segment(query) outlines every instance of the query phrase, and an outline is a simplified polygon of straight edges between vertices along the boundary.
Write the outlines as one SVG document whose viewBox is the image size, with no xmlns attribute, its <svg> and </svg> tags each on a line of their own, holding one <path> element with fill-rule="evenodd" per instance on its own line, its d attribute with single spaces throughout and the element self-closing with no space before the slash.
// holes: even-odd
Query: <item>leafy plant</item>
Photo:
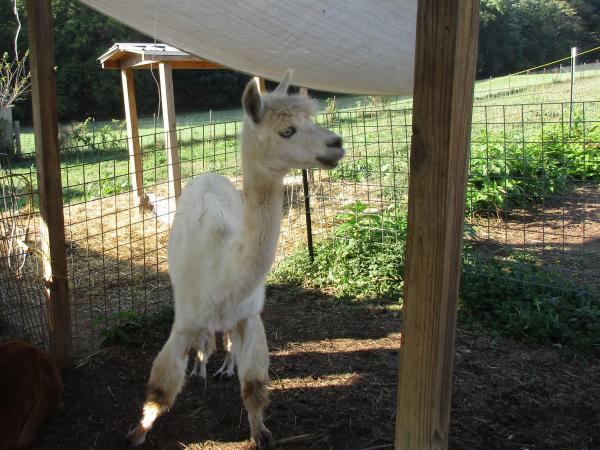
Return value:
<svg viewBox="0 0 600 450">
<path fill-rule="evenodd" d="M 22 59 L 10 59 L 8 53 L 5 51 L 0 59 L 0 109 L 6 109 L 13 105 L 18 99 L 28 92 L 30 85 L 30 75 L 25 66 L 28 55 L 28 51 Z"/>
<path fill-rule="evenodd" d="M 478 249 L 466 239 L 463 256 L 463 268 L 460 295 L 460 317 L 463 323 L 491 332 L 538 344 L 585 350 L 600 350 L 600 305 L 588 287 L 579 285 L 544 267 L 539 258 L 532 254 L 520 251 L 506 251 L 490 256 L 489 252 Z M 339 223 L 330 236 L 316 245 L 314 263 L 310 263 L 306 250 L 301 250 L 281 263 L 271 277 L 271 281 L 327 289 L 335 295 L 363 300 L 386 300 L 402 301 L 407 223 L 405 214 L 400 213 L 372 211 L 363 203 L 355 203 L 336 217 Z M 466 225 L 464 232 L 472 240 L 475 236 L 475 229 Z"/>
<path fill-rule="evenodd" d="M 168 328 L 172 322 L 173 314 L 173 309 L 170 307 L 165 307 L 151 315 L 143 315 L 134 311 L 126 310 L 111 313 L 108 318 L 108 322 L 112 322 L 114 325 L 106 325 L 107 318 L 103 317 L 98 317 L 92 321 L 92 325 L 97 327 L 105 324 L 99 335 L 103 338 L 102 345 L 105 346 L 117 345 L 126 346 L 138 346 L 143 344 L 146 329 L 150 327 L 154 328 L 159 327 Z"/>
<path fill-rule="evenodd" d="M 552 124 L 541 127 L 536 134 L 524 143 L 519 143 L 520 139 L 504 132 L 493 132 L 481 133 L 473 137 L 471 148 L 471 163 L 467 194 L 467 212 L 473 214 L 501 216 L 507 210 L 514 207 L 525 208 L 541 204 L 549 197 L 558 196 L 566 190 L 569 180 L 589 180 L 600 181 L 600 129 L 598 125 L 590 126 L 580 119 L 576 118 L 572 132 L 565 131 L 563 124 Z"/>
<path fill-rule="evenodd" d="M 558 274 L 551 272 L 544 268 L 538 258 L 526 252 L 516 251 L 497 254 L 491 257 L 467 245 L 464 252 L 463 265 L 463 277 L 461 283 L 461 318 L 467 323 L 511 337 L 534 343 L 587 350 L 593 349 L 600 350 L 600 305 L 586 286 L 580 286 L 567 279 L 557 279 Z"/>
<path fill-rule="evenodd" d="M 62 129 L 59 136 L 59 144 L 61 148 L 66 149 L 77 147 L 87 147 L 94 151 L 105 149 L 107 143 L 115 144 L 118 141 L 123 138 L 124 133 L 126 126 L 126 121 L 114 119 L 109 123 L 105 124 L 95 128 L 92 117 L 88 117 L 82 122 L 76 122 L 69 126 Z"/>
<path fill-rule="evenodd" d="M 300 284 L 307 284 L 313 287 L 333 287 L 338 295 L 372 299 L 384 297 L 391 299 L 400 299 L 403 287 L 402 278 L 404 264 L 406 219 L 403 214 L 397 216 L 391 213 L 381 213 L 369 210 L 366 205 L 359 202 L 346 208 L 346 211 L 336 217 L 339 223 L 332 236 L 318 243 L 315 249 L 315 261 L 311 263 L 305 251 L 300 251 L 282 262 L 273 276 L 273 281 Z"/>
</svg>

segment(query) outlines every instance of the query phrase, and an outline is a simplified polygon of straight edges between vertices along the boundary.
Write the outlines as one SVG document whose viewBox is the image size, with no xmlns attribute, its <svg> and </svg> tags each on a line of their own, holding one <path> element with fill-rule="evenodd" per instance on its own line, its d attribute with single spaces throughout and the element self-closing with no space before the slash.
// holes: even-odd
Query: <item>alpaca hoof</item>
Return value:
<svg viewBox="0 0 600 450">
<path fill-rule="evenodd" d="M 272 448 L 272 435 L 270 431 L 264 426 L 263 429 L 259 432 L 257 436 L 252 436 L 258 450 L 264 450 Z"/>
<path fill-rule="evenodd" d="M 190 373 L 189 377 L 191 382 L 196 385 L 198 385 L 205 384 L 206 380 L 206 376 L 201 374 L 202 373 Z"/>
<path fill-rule="evenodd" d="M 215 373 L 214 372 L 213 378 L 220 381 L 227 381 L 231 380 L 234 376 L 233 372 L 224 371 L 220 371 L 220 370 Z"/>
<path fill-rule="evenodd" d="M 123 448 L 126 449 L 136 447 L 144 443 L 145 442 L 146 432 L 138 432 L 138 428 L 134 428 L 125 436 Z"/>
</svg>

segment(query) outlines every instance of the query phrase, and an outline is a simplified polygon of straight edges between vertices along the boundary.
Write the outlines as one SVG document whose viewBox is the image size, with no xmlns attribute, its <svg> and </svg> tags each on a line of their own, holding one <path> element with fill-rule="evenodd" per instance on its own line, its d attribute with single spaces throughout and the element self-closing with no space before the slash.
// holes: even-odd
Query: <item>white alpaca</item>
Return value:
<svg viewBox="0 0 600 450">
<path fill-rule="evenodd" d="M 187 356 L 190 347 L 198 342 L 209 342 L 217 331 L 229 332 L 241 387 L 243 403 L 248 412 L 251 436 L 259 449 L 270 447 L 271 434 L 263 422 L 263 410 L 269 403 L 267 386 L 268 382 L 269 353 L 261 316 L 265 295 L 265 277 L 272 264 L 279 235 L 283 204 L 283 178 L 290 169 L 319 167 L 329 169 L 334 168 L 344 154 L 340 137 L 314 123 L 313 118 L 317 104 L 303 95 L 287 95 L 290 73 L 288 72 L 276 90 L 261 97 L 255 82 L 251 81 L 244 91 L 242 102 L 245 114 L 241 142 L 243 177 L 243 193 L 238 192 L 227 178 L 212 174 L 204 174 L 191 181 L 180 198 L 169 239 L 168 258 L 175 301 L 175 318 L 169 338 L 154 361 L 140 423 L 127 435 L 132 445 L 141 444 L 157 417 L 169 409 L 184 385 Z"/>
<path fill-rule="evenodd" d="M 196 352 L 195 356 L 193 369 L 190 373 L 190 377 L 196 377 L 206 379 L 207 375 L 207 361 L 216 348 L 215 335 L 203 335 L 198 338 L 197 343 L 193 346 Z M 223 380 L 232 378 L 234 376 L 235 362 L 232 349 L 232 343 L 228 333 L 223 333 L 223 345 L 226 351 L 226 355 L 221 367 L 212 376 Z"/>
</svg>

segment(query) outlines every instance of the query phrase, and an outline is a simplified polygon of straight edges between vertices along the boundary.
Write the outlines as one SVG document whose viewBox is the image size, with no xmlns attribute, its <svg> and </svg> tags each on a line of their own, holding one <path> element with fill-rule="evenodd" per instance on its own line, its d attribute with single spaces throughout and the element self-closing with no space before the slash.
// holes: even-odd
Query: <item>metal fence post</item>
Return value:
<svg viewBox="0 0 600 450">
<path fill-rule="evenodd" d="M 569 129 L 572 130 L 573 120 L 573 105 L 575 94 L 575 72 L 577 51 L 577 47 L 571 47 L 571 69 L 570 92 L 570 104 L 569 125 Z"/>
<path fill-rule="evenodd" d="M 302 177 L 305 209 L 307 240 L 308 249 L 310 261 L 314 263 L 314 249 L 312 231 L 312 223 L 310 207 L 310 202 L 309 179 L 311 183 L 314 177 L 313 173 L 313 169 L 310 169 L 310 174 L 307 169 L 302 169 Z M 304 87 L 299 87 L 299 93 L 304 96 L 308 97 L 308 89 Z"/>
</svg>

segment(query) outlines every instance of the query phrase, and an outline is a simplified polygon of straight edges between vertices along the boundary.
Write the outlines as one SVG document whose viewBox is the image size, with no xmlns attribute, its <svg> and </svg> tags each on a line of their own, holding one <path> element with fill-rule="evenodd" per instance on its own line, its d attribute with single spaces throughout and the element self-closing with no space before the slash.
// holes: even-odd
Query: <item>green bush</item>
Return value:
<svg viewBox="0 0 600 450">
<path fill-rule="evenodd" d="M 522 136 L 512 136 L 507 133 L 490 131 L 474 136 L 472 140 L 470 174 L 467 190 L 467 213 L 486 215 L 493 214 L 500 216 L 510 208 L 525 208 L 542 204 L 546 198 L 563 194 L 568 186 L 569 180 L 587 180 L 600 181 L 600 126 L 590 126 L 577 119 L 571 133 L 559 123 L 542 126 L 536 135 L 523 142 Z"/>
<path fill-rule="evenodd" d="M 357 203 L 348 207 L 346 212 L 336 217 L 340 222 L 333 234 L 316 245 L 314 263 L 311 263 L 306 251 L 302 250 L 282 262 L 272 277 L 272 281 L 283 283 L 302 284 L 317 288 L 335 287 L 335 293 L 344 296 L 373 299 L 385 297 L 395 299 L 401 298 L 403 288 L 402 277 L 404 269 L 404 263 L 406 232 L 406 219 L 404 215 L 396 216 L 390 213 L 380 213 L 370 212 L 363 203 Z"/>
</svg>

